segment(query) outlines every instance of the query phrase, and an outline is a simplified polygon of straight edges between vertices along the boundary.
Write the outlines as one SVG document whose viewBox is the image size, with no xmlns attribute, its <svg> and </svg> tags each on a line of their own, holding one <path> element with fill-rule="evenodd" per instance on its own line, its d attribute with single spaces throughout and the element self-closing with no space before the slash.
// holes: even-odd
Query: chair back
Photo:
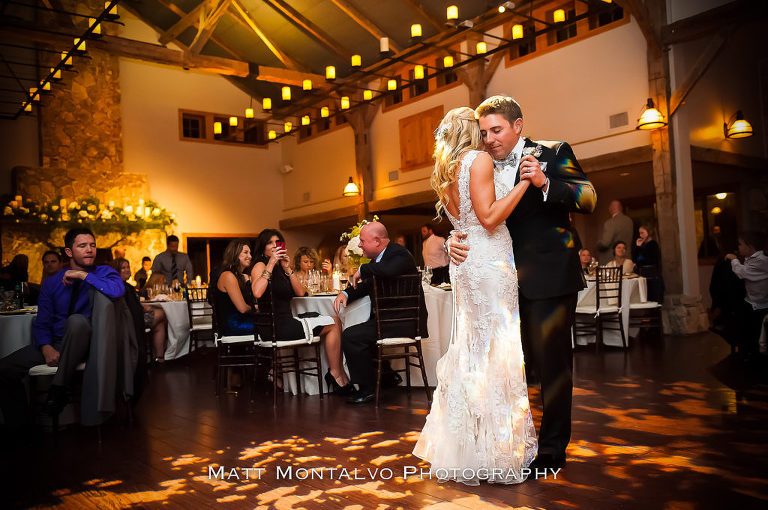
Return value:
<svg viewBox="0 0 768 510">
<path fill-rule="evenodd" d="M 599 266 L 596 271 L 596 304 L 597 310 L 604 306 L 621 306 L 622 290 L 622 276 L 623 270 L 622 266 L 614 267 Z"/>
<path fill-rule="evenodd" d="M 418 337 L 421 330 L 420 303 L 422 293 L 421 278 L 419 274 L 385 278 L 374 276 L 372 302 L 376 323 L 378 340 L 393 336 Z M 398 333 L 392 334 L 393 330 Z"/>
<path fill-rule="evenodd" d="M 254 326 L 254 333 L 257 341 L 259 340 L 267 342 L 272 342 L 274 346 L 278 340 L 276 336 L 276 319 L 274 311 L 274 302 L 273 287 L 270 283 L 261 298 L 256 299 L 258 306 L 253 314 Z"/>
<path fill-rule="evenodd" d="M 188 292 L 187 307 L 190 327 L 198 325 L 210 325 L 213 321 L 213 306 L 207 299 L 207 288 L 188 288 Z"/>
</svg>

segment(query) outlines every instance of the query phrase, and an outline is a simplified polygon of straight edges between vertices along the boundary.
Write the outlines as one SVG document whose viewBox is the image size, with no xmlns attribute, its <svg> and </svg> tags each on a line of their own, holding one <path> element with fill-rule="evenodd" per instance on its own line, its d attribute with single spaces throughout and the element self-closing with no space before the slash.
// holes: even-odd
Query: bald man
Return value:
<svg viewBox="0 0 768 510">
<path fill-rule="evenodd" d="M 378 222 L 371 222 L 362 227 L 360 235 L 360 247 L 371 262 L 362 265 L 351 279 L 347 289 L 336 298 L 334 306 L 337 313 L 348 304 L 371 293 L 373 277 L 384 278 L 410 274 L 418 274 L 415 261 L 411 253 L 404 247 L 390 241 L 386 227 Z M 367 322 L 349 327 L 342 332 L 342 348 L 344 352 L 352 381 L 360 389 L 346 401 L 351 404 L 364 404 L 374 400 L 376 366 L 375 368 L 377 330 L 373 309 Z M 403 324 L 382 324 L 382 336 L 387 337 L 412 337 L 416 335 L 427 338 L 427 314 L 423 296 L 420 298 L 420 332 L 415 331 Z M 382 376 L 382 383 L 386 385 L 398 385 L 402 380 L 399 375 L 389 369 Z"/>
</svg>

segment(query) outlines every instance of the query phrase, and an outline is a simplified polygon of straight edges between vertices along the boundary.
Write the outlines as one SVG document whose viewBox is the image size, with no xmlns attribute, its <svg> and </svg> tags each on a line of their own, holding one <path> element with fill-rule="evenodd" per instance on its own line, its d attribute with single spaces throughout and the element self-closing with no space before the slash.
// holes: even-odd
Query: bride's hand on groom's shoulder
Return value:
<svg viewBox="0 0 768 510">
<path fill-rule="evenodd" d="M 468 236 L 464 233 L 456 232 L 446 241 L 447 250 L 450 258 L 454 264 L 458 265 L 463 262 L 464 262 L 468 254 L 469 249 L 469 245 L 460 242 Z"/>
</svg>

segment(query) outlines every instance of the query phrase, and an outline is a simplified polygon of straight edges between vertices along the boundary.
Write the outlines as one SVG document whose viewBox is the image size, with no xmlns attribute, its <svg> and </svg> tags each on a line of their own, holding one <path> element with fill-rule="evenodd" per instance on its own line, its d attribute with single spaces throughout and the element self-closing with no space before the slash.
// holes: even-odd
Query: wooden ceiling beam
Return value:
<svg viewBox="0 0 768 510">
<path fill-rule="evenodd" d="M 199 54 L 202 49 L 209 40 L 224 13 L 226 12 L 232 0 L 219 0 L 212 9 L 211 11 L 202 13 L 198 25 L 198 32 L 195 37 L 189 48 L 189 52 L 194 55 Z"/>
<path fill-rule="evenodd" d="M 303 67 L 277 47 L 275 43 L 267 37 L 263 30 L 258 26 L 255 20 L 239 0 L 233 0 L 230 12 L 236 19 L 244 21 L 246 27 L 254 32 L 257 36 L 278 59 L 289 69 L 297 71 L 302 70 Z"/>
<path fill-rule="evenodd" d="M 384 37 L 389 38 L 391 51 L 399 52 L 401 50 L 391 37 L 382 30 L 366 16 L 347 0 L 331 0 L 335 5 L 346 14 L 361 27 L 372 35 L 378 40 Z"/>
<path fill-rule="evenodd" d="M 317 26 L 288 4 L 285 0 L 265 0 L 263 1 L 284 17 L 301 31 L 318 42 L 326 48 L 345 60 L 349 59 L 352 53 L 332 38 Z"/>
<path fill-rule="evenodd" d="M 205 0 L 188 13 L 174 11 L 176 14 L 181 16 L 181 19 L 170 28 L 161 34 L 158 40 L 164 46 L 178 38 L 187 28 L 197 24 L 200 14 L 204 12 L 211 0 Z"/>
<path fill-rule="evenodd" d="M 320 75 L 287 69 L 264 66 L 259 65 L 256 79 L 262 81 L 287 85 L 291 85 L 301 87 L 305 79 L 311 80 L 314 88 L 330 88 L 331 85 L 326 82 L 325 77 Z"/>
<path fill-rule="evenodd" d="M 445 31 L 446 27 L 441 21 L 436 19 L 424 10 L 423 8 L 417 0 L 406 0 L 406 3 L 410 5 L 412 9 L 413 9 L 417 12 L 424 18 L 439 32 Z"/>
</svg>

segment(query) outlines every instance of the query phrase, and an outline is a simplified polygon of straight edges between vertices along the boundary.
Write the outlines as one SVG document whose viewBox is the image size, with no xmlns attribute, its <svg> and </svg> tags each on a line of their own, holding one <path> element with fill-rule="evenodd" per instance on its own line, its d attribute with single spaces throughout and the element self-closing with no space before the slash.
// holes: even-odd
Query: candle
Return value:
<svg viewBox="0 0 768 510">
<path fill-rule="evenodd" d="M 199 275 L 197 275 L 195 279 L 195 283 L 197 288 L 201 287 L 201 276 Z"/>
<path fill-rule="evenodd" d="M 338 271 L 334 271 L 333 274 L 332 278 L 333 284 L 333 290 L 341 290 L 340 278 L 340 274 Z"/>
</svg>

